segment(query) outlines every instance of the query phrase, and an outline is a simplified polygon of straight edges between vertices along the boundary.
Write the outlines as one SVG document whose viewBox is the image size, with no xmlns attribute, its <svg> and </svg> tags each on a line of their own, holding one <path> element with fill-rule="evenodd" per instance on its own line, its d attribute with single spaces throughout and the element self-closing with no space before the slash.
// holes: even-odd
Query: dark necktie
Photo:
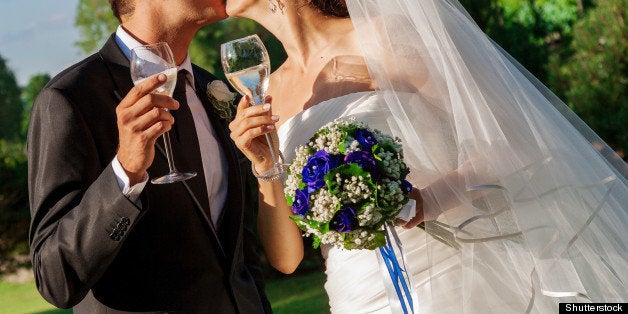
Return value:
<svg viewBox="0 0 628 314">
<path fill-rule="evenodd" d="M 179 70 L 177 74 L 177 80 L 173 94 L 173 98 L 179 102 L 180 106 L 178 110 L 171 112 L 175 120 L 175 124 L 173 125 L 174 141 L 181 142 L 181 129 L 186 127 L 182 124 L 191 122 L 193 126 L 193 119 L 191 111 L 187 103 L 186 89 L 187 79 L 188 70 Z M 181 119 L 184 121 L 179 121 Z"/>
<path fill-rule="evenodd" d="M 172 143 L 174 163 L 180 171 L 195 171 L 197 176 L 186 181 L 194 193 L 199 202 L 204 208 L 208 216 L 210 216 L 209 205 L 209 201 L 198 138 L 196 133 L 196 129 L 192 113 L 188 105 L 186 93 L 187 77 L 188 71 L 184 70 L 179 70 L 177 74 L 177 81 L 173 95 L 173 98 L 179 102 L 179 109 L 171 111 L 175 121 L 172 128 Z"/>
</svg>

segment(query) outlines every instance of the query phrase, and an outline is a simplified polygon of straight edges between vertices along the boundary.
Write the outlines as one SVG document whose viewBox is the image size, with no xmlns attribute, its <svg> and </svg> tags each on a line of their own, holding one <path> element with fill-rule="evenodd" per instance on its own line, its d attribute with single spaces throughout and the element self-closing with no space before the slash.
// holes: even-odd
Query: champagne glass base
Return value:
<svg viewBox="0 0 628 314">
<path fill-rule="evenodd" d="M 173 172 L 168 174 L 161 177 L 157 178 L 151 180 L 151 183 L 156 184 L 167 184 L 186 180 L 194 177 L 198 174 L 195 172 Z"/>
</svg>

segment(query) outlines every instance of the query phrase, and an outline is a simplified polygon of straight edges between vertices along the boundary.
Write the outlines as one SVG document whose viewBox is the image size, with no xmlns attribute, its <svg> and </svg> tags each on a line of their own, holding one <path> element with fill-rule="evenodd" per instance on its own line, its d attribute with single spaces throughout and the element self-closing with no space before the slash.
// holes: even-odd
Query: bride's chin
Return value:
<svg viewBox="0 0 628 314">
<path fill-rule="evenodd" d="M 228 16 L 231 17 L 245 17 L 247 11 L 254 1 L 246 0 L 227 0 L 225 6 L 226 4 L 226 11 Z"/>
<path fill-rule="evenodd" d="M 226 12 L 229 17 L 233 17 L 236 18 L 241 17 L 241 10 L 235 9 L 230 8 L 228 4 L 227 3 Z"/>
</svg>

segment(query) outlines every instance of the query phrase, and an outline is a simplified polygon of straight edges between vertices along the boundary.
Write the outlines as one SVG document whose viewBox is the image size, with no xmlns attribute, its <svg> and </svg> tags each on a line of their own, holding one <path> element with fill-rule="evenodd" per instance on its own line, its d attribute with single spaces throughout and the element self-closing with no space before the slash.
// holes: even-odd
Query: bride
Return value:
<svg viewBox="0 0 628 314">
<path fill-rule="evenodd" d="M 253 173 L 258 177 L 260 201 L 258 224 L 261 239 L 271 265 L 284 273 L 292 273 L 303 258 L 303 244 L 300 231 L 289 216 L 293 214 L 285 200 L 282 181 L 258 175 L 273 166 L 263 134 L 277 132 L 281 152 L 288 162 L 295 156 L 294 147 L 305 144 L 316 130 L 338 117 L 351 116 L 402 140 L 405 160 L 411 170 L 408 179 L 415 188 L 412 198 L 416 200 L 416 217 L 395 227 L 401 241 L 418 306 L 413 311 L 425 313 L 556 312 L 559 302 L 627 302 L 625 283 L 628 279 L 626 231 L 628 196 L 626 164 L 552 93 L 481 32 L 457 0 L 337 0 L 229 0 L 226 7 L 230 16 L 252 18 L 272 32 L 282 43 L 289 58 L 271 75 L 266 105 L 250 107 L 243 100 L 230 127 L 233 140 L 253 164 Z M 326 262 L 326 288 L 332 313 L 398 312 L 400 308 L 381 271 L 375 250 L 345 250 L 323 244 L 321 249 Z M 446 245 L 431 236 L 444 228 L 454 235 L 455 245 Z M 425 231 L 414 226 L 426 219 Z"/>
</svg>

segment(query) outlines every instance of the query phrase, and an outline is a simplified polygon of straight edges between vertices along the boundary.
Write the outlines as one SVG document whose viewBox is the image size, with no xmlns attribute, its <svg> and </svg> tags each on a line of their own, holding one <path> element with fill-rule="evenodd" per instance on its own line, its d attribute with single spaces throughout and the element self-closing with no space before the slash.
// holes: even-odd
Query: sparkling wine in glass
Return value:
<svg viewBox="0 0 628 314">
<path fill-rule="evenodd" d="M 135 85 L 147 78 L 159 73 L 165 74 L 167 78 L 166 82 L 152 92 L 172 97 L 177 80 L 177 67 L 172 53 L 167 43 L 161 42 L 155 44 L 138 46 L 131 50 L 130 59 L 130 70 L 132 79 Z M 186 180 L 196 176 L 196 172 L 180 172 L 175 168 L 173 157 L 169 132 L 164 132 L 163 138 L 169 170 L 169 174 L 150 180 L 154 184 L 166 184 Z"/>
<path fill-rule="evenodd" d="M 231 84 L 240 94 L 248 96 L 251 102 L 250 105 L 258 105 L 263 104 L 266 94 L 268 86 L 270 73 L 270 62 L 267 50 L 259 37 L 255 34 L 249 36 L 224 43 L 221 46 L 221 60 L 224 72 L 227 79 Z M 278 175 L 284 172 L 286 168 L 280 155 L 274 144 L 271 134 L 265 134 L 272 158 L 274 166 L 268 171 L 260 175 L 266 177 L 270 177 Z"/>
</svg>

